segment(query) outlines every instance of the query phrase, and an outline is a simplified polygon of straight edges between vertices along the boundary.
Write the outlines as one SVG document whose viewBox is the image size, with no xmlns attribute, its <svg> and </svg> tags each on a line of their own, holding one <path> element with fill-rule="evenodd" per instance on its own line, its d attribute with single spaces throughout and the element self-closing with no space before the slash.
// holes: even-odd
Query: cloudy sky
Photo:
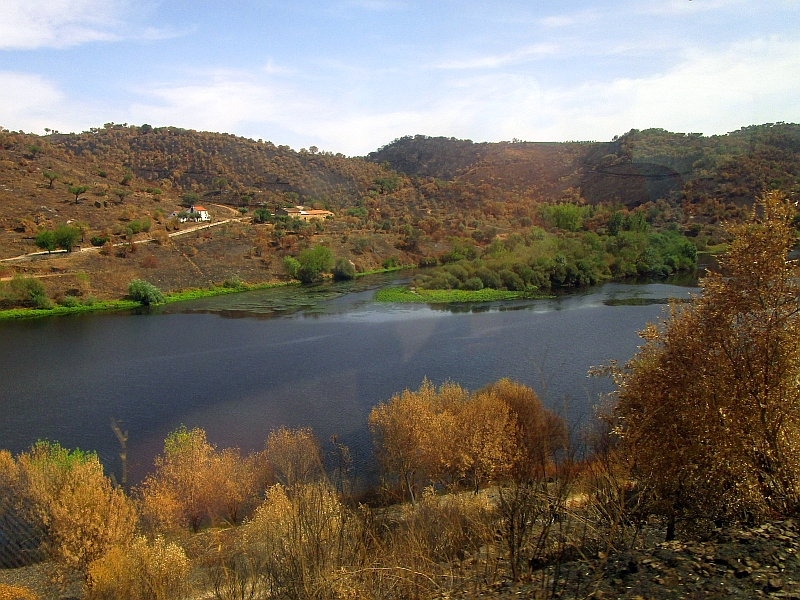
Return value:
<svg viewBox="0 0 800 600">
<path fill-rule="evenodd" d="M 800 0 L 529 0 L 525 1 L 421 0 L 0 0 L 0 127 L 42 133 L 46 127 L 68 133 L 112 122 L 222 131 L 300 148 L 310 146 L 360 156 L 402 135 L 422 133 L 488 141 L 519 139 L 534 141 L 605 140 L 634 128 L 660 127 L 679 132 L 725 133 L 745 125 L 777 121 L 800 122 Z"/>
</svg>

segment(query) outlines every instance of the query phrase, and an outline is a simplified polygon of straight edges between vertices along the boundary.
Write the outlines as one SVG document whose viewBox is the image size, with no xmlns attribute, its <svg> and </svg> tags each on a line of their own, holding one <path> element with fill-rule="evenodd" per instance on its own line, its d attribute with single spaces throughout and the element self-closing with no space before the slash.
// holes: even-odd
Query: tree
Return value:
<svg viewBox="0 0 800 600">
<path fill-rule="evenodd" d="M 800 501 L 800 357 L 800 286 L 795 263 L 786 257 L 797 239 L 791 223 L 795 211 L 778 193 L 770 192 L 757 204 L 747 222 L 727 228 L 735 238 L 721 263 L 724 274 L 711 274 L 702 281 L 703 294 L 683 309 L 673 306 L 666 322 L 660 328 L 652 325 L 640 334 L 647 342 L 623 369 L 609 368 L 617 383 L 617 404 L 612 417 L 623 455 L 629 456 L 632 474 L 650 499 L 650 510 L 668 517 L 667 538 L 674 536 L 676 519 L 685 519 L 697 523 L 707 519 L 719 521 L 754 520 L 795 511 Z"/>
<path fill-rule="evenodd" d="M 119 198 L 119 202 L 122 203 L 126 197 L 132 194 L 133 193 L 129 190 L 122 189 L 116 188 L 118 189 L 114 189 L 113 193 Z"/>
<path fill-rule="evenodd" d="M 317 246 L 302 251 L 297 259 L 300 265 L 297 274 L 300 280 L 304 283 L 312 282 L 320 278 L 322 273 L 330 271 L 334 265 L 332 253 L 326 246 Z"/>
<path fill-rule="evenodd" d="M 283 262 L 284 268 L 288 276 L 293 279 L 297 279 L 300 267 L 300 263 L 295 258 L 290 256 L 286 256 Z"/>
<path fill-rule="evenodd" d="M 163 454 L 155 459 L 156 471 L 143 482 L 140 492 L 142 497 L 145 516 L 152 523 L 168 528 L 188 524 L 197 533 L 214 500 L 213 478 L 208 476 L 211 471 L 214 448 L 207 442 L 205 430 L 197 428 L 188 431 L 184 425 L 169 434 L 165 441 Z"/>
<path fill-rule="evenodd" d="M 157 287 L 150 283 L 139 279 L 133 279 L 128 286 L 128 294 L 134 300 L 139 302 L 144 305 L 159 304 L 165 301 L 164 295 Z"/>
<path fill-rule="evenodd" d="M 84 194 L 88 189 L 88 187 L 80 185 L 78 186 L 73 186 L 69 185 L 68 190 L 71 194 L 75 195 L 75 204 L 78 204 L 80 195 Z"/>
<path fill-rule="evenodd" d="M 82 236 L 80 228 L 67 225 L 64 225 L 57 228 L 53 233 L 55 245 L 69 252 L 71 252 L 78 239 Z"/>
<path fill-rule="evenodd" d="M 321 478 L 324 472 L 320 455 L 319 443 L 309 428 L 290 429 L 284 427 L 271 431 L 266 442 L 266 457 L 278 482 L 290 489 L 298 485 L 312 482 Z"/>
<path fill-rule="evenodd" d="M 387 403 L 381 403 L 371 410 L 368 420 L 369 427 L 376 445 L 378 459 L 385 472 L 397 476 L 403 493 L 408 493 L 412 504 L 416 502 L 419 486 L 419 479 L 424 479 L 430 471 L 435 470 L 430 439 L 436 417 L 432 412 L 437 390 L 428 380 L 424 380 L 418 391 L 414 392 L 407 390 L 394 396 Z M 440 419 L 438 424 L 442 425 L 444 421 Z"/>
<path fill-rule="evenodd" d="M 58 174 L 48 170 L 42 172 L 43 178 L 49 181 L 48 189 L 53 189 L 54 181 L 60 178 Z"/>
<path fill-rule="evenodd" d="M 42 230 L 37 233 L 35 238 L 35 242 L 36 246 L 44 250 L 47 250 L 48 253 L 52 252 L 56 247 L 56 243 L 54 233 L 52 230 Z"/>
</svg>

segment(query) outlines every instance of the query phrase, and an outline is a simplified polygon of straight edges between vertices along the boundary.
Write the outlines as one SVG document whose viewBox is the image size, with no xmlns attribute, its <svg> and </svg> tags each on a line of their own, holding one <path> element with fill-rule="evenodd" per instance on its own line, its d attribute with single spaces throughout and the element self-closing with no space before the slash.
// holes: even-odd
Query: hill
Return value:
<svg viewBox="0 0 800 600">
<path fill-rule="evenodd" d="M 790 193 L 800 192 L 800 125 L 778 123 L 747 127 L 725 135 L 710 136 L 674 133 L 661 129 L 633 130 L 609 142 L 540 143 L 520 142 L 474 143 L 468 140 L 417 135 L 401 138 L 368 155 L 367 159 L 418 177 L 431 177 L 476 185 L 487 183 L 509 193 L 533 194 L 551 201 L 559 200 L 576 188 L 588 203 L 618 202 L 630 208 L 662 199 L 699 205 L 712 198 L 721 202 L 748 203 L 765 189 L 782 189 Z"/>
<path fill-rule="evenodd" d="M 800 125 L 779 123 L 748 127 L 721 137 L 671 133 L 661 129 L 633 130 L 609 142 L 534 143 L 530 142 L 477 143 L 467 140 L 418 136 L 401 138 L 363 158 L 286 146 L 219 133 L 110 123 L 78 134 L 51 132 L 43 136 L 0 130 L 0 281 L 21 274 L 39 277 L 48 296 L 57 300 L 74 293 L 102 298 L 119 298 L 132 278 L 148 279 L 164 290 L 209 286 L 234 277 L 253 282 L 285 280 L 284 258 L 321 243 L 362 271 L 393 264 L 431 263 L 460 244 L 476 248 L 467 253 L 476 257 L 494 241 L 516 233 L 528 240 L 532 225 L 568 238 L 619 229 L 609 221 L 640 210 L 646 227 L 656 231 L 672 227 L 694 240 L 699 248 L 725 241 L 718 223 L 738 216 L 765 189 L 780 189 L 792 195 L 800 189 Z M 66 225 L 80 230 L 77 252 L 8 261 L 36 251 L 36 236 Z M 332 218 L 312 221 L 269 217 L 272 212 L 297 205 L 332 211 Z M 205 206 L 211 215 L 211 228 L 182 222 L 172 216 L 191 204 Z M 574 205 L 574 221 L 545 207 L 559 204 Z M 92 247 L 108 241 L 104 253 Z"/>
</svg>

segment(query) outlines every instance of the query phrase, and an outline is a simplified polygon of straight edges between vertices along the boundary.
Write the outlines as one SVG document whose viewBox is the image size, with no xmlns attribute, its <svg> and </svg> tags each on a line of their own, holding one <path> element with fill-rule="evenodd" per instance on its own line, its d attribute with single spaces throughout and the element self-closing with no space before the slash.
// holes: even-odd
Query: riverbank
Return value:
<svg viewBox="0 0 800 600">
<path fill-rule="evenodd" d="M 36 308 L 15 308 L 0 311 L 0 321 L 71 315 L 92 312 L 105 312 L 129 310 L 138 308 L 142 306 L 139 302 L 125 299 L 94 301 L 86 303 L 77 303 L 73 305 L 56 305 L 51 308 L 42 309 Z M 227 280 L 219 285 L 212 285 L 207 288 L 190 288 L 164 294 L 166 304 L 236 293 L 302 285 L 298 280 L 285 281 L 275 281 L 255 283 L 249 283 L 236 280 Z M 395 267 L 378 269 L 357 273 L 356 277 L 386 273 L 415 268 L 415 264 Z"/>
</svg>

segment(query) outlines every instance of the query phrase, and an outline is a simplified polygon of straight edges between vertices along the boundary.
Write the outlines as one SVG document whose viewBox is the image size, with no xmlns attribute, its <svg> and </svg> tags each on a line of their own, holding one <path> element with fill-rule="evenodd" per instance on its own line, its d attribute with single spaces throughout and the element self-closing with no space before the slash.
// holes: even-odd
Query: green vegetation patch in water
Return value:
<svg viewBox="0 0 800 600">
<path fill-rule="evenodd" d="M 413 291 L 405 287 L 392 287 L 379 290 L 376 294 L 374 300 L 380 302 L 413 303 L 454 303 L 495 301 L 525 298 L 537 298 L 542 297 L 529 292 L 498 290 L 487 288 L 475 291 L 463 290 L 436 290 L 418 289 Z"/>
</svg>

